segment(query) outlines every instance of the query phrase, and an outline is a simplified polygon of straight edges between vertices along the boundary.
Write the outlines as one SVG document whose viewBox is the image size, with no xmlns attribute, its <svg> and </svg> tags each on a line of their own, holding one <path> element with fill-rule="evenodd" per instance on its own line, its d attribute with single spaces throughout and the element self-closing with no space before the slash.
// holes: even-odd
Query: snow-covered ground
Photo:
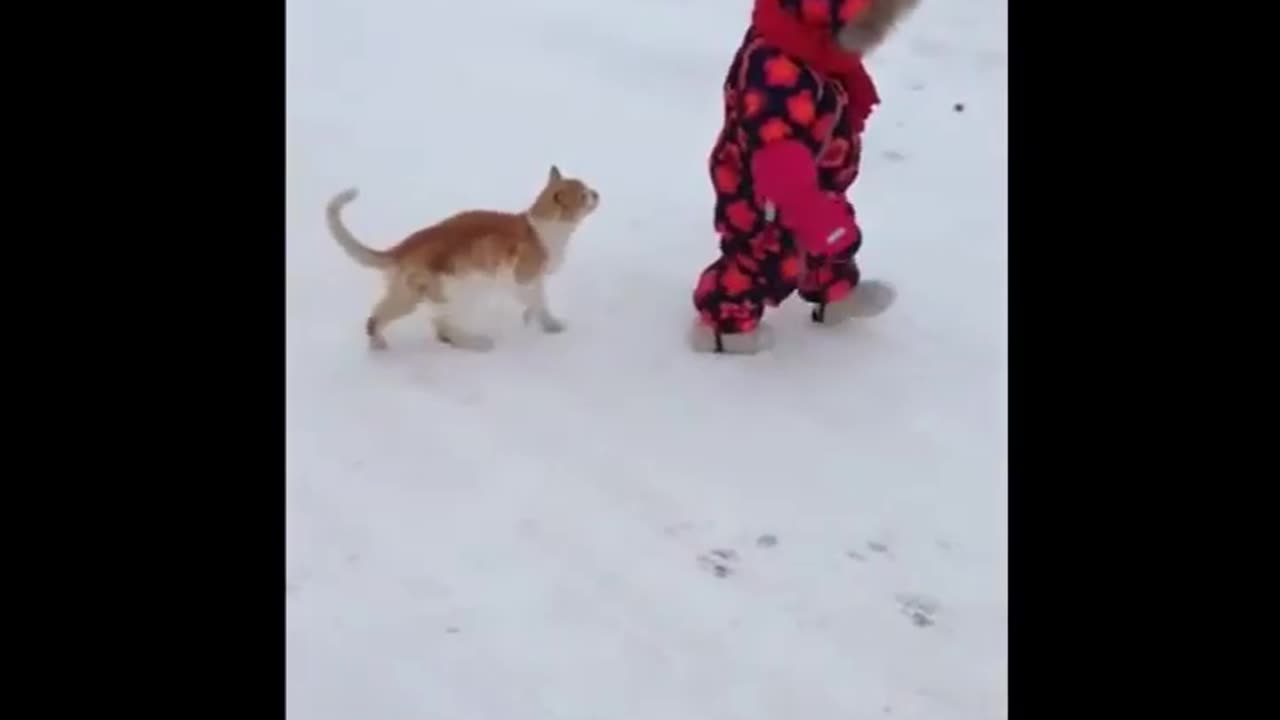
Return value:
<svg viewBox="0 0 1280 720">
<path fill-rule="evenodd" d="M 988 720 L 1006 717 L 1006 0 L 929 0 L 870 64 L 884 99 L 866 133 L 863 172 L 852 193 L 866 232 L 864 274 L 893 279 L 901 293 L 891 314 L 834 331 L 813 327 L 797 299 L 770 315 L 780 341 L 774 352 L 751 358 L 695 356 L 684 345 L 693 281 L 716 251 L 706 158 L 720 121 L 719 83 L 749 16 L 750 0 L 288 0 L 287 319 L 287 695 L 291 720 L 844 720 L 853 719 Z M 424 314 L 391 327 L 387 353 L 368 353 L 361 325 L 379 290 L 377 275 L 350 262 L 323 228 L 323 204 L 351 184 L 363 191 L 345 217 L 361 238 L 380 246 L 459 208 L 522 208 L 554 164 L 593 183 L 602 194 L 602 207 L 582 228 L 549 295 L 569 330 L 553 337 L 522 327 L 515 307 L 498 303 L 481 319 L 499 332 L 494 351 L 475 355 L 436 344 Z"/>
</svg>

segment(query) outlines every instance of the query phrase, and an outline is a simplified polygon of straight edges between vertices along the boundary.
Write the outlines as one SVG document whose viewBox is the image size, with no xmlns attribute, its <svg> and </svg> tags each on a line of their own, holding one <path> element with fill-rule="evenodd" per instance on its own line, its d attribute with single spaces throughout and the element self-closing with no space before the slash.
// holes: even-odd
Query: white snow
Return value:
<svg viewBox="0 0 1280 720">
<path fill-rule="evenodd" d="M 716 251 L 706 159 L 720 122 L 719 83 L 748 20 L 750 0 L 287 0 L 287 701 L 292 720 L 702 720 L 993 719 L 1006 717 L 1006 489 L 1006 1 L 929 0 L 870 64 L 883 97 L 866 133 L 863 171 L 851 194 L 865 227 L 864 274 L 892 279 L 901 293 L 890 314 L 835 330 L 813 327 L 797 297 L 770 316 L 780 342 L 773 352 L 753 358 L 694 356 L 684 346 L 693 282 Z M 324 228 L 323 206 L 332 194 L 355 184 L 363 193 L 345 214 L 356 235 L 379 247 L 460 208 L 520 209 L 531 199 L 552 163 L 598 187 L 602 206 L 573 239 L 565 266 L 549 287 L 552 308 L 569 326 L 560 336 L 524 328 L 515 305 L 497 303 L 477 321 L 496 330 L 497 347 L 483 355 L 438 345 L 423 313 L 390 328 L 388 353 L 370 354 L 361 327 L 379 289 L 379 277 L 346 258 Z"/>
</svg>

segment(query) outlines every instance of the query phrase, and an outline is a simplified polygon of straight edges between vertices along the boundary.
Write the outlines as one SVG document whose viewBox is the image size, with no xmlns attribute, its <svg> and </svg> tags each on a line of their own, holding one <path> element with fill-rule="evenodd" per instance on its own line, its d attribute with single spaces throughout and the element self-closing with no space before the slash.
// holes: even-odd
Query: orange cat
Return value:
<svg viewBox="0 0 1280 720">
<path fill-rule="evenodd" d="M 468 333 L 457 326 L 452 309 L 462 285 L 475 280 L 495 280 L 508 287 L 524 306 L 524 321 L 537 320 L 544 332 L 557 333 L 565 327 L 548 309 L 544 280 L 562 265 L 570 236 L 599 203 L 599 194 L 581 180 L 563 177 L 558 168 L 552 165 L 547 182 L 531 206 L 522 213 L 476 210 L 463 212 L 414 233 L 389 250 L 375 250 L 365 246 L 344 226 L 340 211 L 358 196 L 354 187 L 335 196 L 326 207 L 329 230 L 349 256 L 364 266 L 383 270 L 386 278 L 386 292 L 365 323 L 365 331 L 374 350 L 388 347 L 382 332 L 388 324 L 411 313 L 425 300 L 437 309 L 434 325 L 438 339 L 459 348 L 487 352 L 494 344 L 487 336 Z"/>
</svg>

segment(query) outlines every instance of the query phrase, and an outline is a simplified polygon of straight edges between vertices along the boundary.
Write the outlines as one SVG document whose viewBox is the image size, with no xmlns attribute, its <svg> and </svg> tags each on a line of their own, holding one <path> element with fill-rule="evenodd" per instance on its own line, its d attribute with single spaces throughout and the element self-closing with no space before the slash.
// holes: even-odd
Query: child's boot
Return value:
<svg viewBox="0 0 1280 720">
<path fill-rule="evenodd" d="M 869 318 L 882 314 L 892 305 L 896 298 L 896 290 L 891 284 L 882 281 L 868 280 L 858 284 L 852 293 L 832 303 L 815 305 L 812 312 L 813 322 L 828 326 L 837 325 L 851 318 Z"/>
<path fill-rule="evenodd" d="M 717 353 L 741 355 L 753 355 L 773 347 L 774 340 L 771 328 L 765 324 L 758 325 L 754 331 L 739 333 L 721 333 L 695 319 L 690 328 L 688 338 L 691 349 L 698 353 Z"/>
</svg>

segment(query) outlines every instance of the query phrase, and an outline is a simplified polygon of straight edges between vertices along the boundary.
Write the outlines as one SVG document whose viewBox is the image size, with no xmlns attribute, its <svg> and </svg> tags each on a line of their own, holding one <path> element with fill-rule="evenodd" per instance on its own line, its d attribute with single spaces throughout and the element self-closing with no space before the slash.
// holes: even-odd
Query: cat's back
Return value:
<svg viewBox="0 0 1280 720">
<path fill-rule="evenodd" d="M 514 261 L 519 255 L 526 253 L 537 244 L 533 229 L 523 214 L 489 210 L 469 210 L 454 215 L 411 235 L 391 252 L 401 261 L 428 268 L 435 272 L 458 272 L 465 269 L 491 270 L 500 265 Z"/>
</svg>

